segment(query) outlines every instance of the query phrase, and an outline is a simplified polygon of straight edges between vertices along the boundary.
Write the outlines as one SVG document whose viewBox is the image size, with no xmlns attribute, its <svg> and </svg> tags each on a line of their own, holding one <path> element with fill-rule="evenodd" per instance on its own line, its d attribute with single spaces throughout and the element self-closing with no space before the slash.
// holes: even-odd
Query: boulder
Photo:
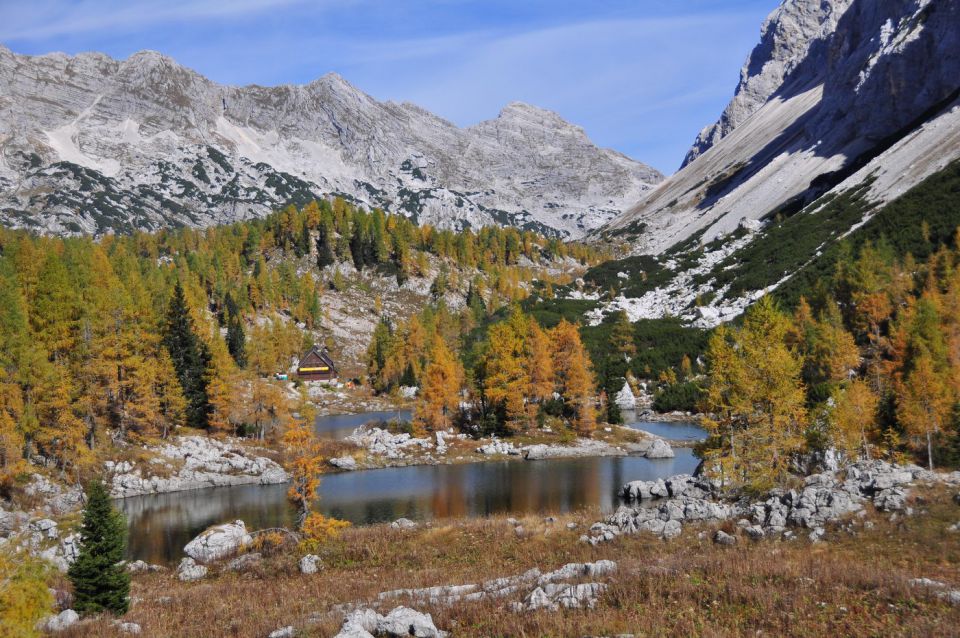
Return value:
<svg viewBox="0 0 960 638">
<path fill-rule="evenodd" d="M 345 456 L 334 458 L 329 460 L 330 465 L 345 470 L 353 470 L 357 469 L 357 463 L 353 456 L 345 455 Z"/>
<path fill-rule="evenodd" d="M 485 455 L 521 455 L 521 450 L 515 447 L 512 442 L 508 442 L 497 439 L 493 439 L 490 443 L 477 448 L 475 452 Z"/>
<path fill-rule="evenodd" d="M 315 574 L 322 569 L 322 563 L 319 556 L 312 554 L 307 554 L 300 559 L 299 564 L 299 569 L 302 574 Z"/>
<path fill-rule="evenodd" d="M 29 523 L 29 529 L 40 534 L 47 539 L 55 539 L 59 537 L 58 526 L 56 522 L 50 519 L 40 519 Z"/>
<path fill-rule="evenodd" d="M 375 633 L 397 638 L 412 636 L 419 638 L 440 638 L 446 636 L 446 632 L 442 632 L 436 628 L 430 614 L 421 613 L 406 607 L 401 606 L 392 610 L 384 617 L 378 619 Z"/>
<path fill-rule="evenodd" d="M 138 560 L 126 563 L 126 569 L 129 573 L 134 574 L 163 571 L 165 568 L 159 565 L 148 564 L 148 563 L 142 560 Z"/>
<path fill-rule="evenodd" d="M 188 557 L 184 557 L 178 566 L 177 571 L 177 575 L 178 579 L 185 582 L 189 582 L 199 580 L 205 577 L 208 571 L 207 567 L 196 563 L 195 559 Z"/>
<path fill-rule="evenodd" d="M 397 529 L 414 529 L 418 527 L 417 523 L 409 519 L 405 518 L 400 518 L 391 523 L 390 527 Z"/>
<path fill-rule="evenodd" d="M 625 382 L 621 390 L 615 396 L 614 401 L 621 409 L 630 410 L 636 409 L 637 401 L 628 383 Z"/>
<path fill-rule="evenodd" d="M 76 624 L 79 620 L 79 616 L 77 612 L 71 609 L 67 609 L 54 616 L 49 617 L 42 625 L 45 630 L 49 632 L 60 632 Z"/>
<path fill-rule="evenodd" d="M 655 439 L 646 453 L 646 457 L 651 459 L 670 458 L 674 458 L 675 454 L 670 445 L 662 439 Z"/>
<path fill-rule="evenodd" d="M 380 617 L 376 612 L 370 609 L 356 609 L 345 617 L 340 632 L 336 638 L 364 638 L 371 637 L 376 630 Z"/>
<path fill-rule="evenodd" d="M 142 633 L 142 629 L 140 625 L 134 622 L 117 622 L 116 625 L 121 632 L 133 635 L 138 635 Z"/>
<path fill-rule="evenodd" d="M 880 491 L 874 498 L 874 503 L 876 507 L 882 511 L 889 512 L 893 512 L 902 511 L 906 505 L 906 492 L 901 488 L 895 487 Z"/>
<path fill-rule="evenodd" d="M 544 609 L 555 611 L 562 607 L 567 609 L 592 608 L 596 605 L 599 597 L 606 589 L 607 585 L 600 583 L 562 584 L 551 583 L 536 588 L 530 593 L 522 604 L 516 607 L 519 610 L 533 611 Z"/>
<path fill-rule="evenodd" d="M 226 567 L 231 571 L 245 571 L 260 564 L 262 560 L 262 555 L 259 553 L 248 553 L 237 557 L 229 561 Z"/>
<path fill-rule="evenodd" d="M 268 635 L 268 638 L 291 638 L 295 635 L 295 631 L 293 626 L 287 626 L 273 631 Z"/>
<path fill-rule="evenodd" d="M 752 526 L 745 527 L 744 531 L 751 540 L 758 540 L 762 539 L 765 535 L 763 528 L 757 525 L 750 525 Z"/>
<path fill-rule="evenodd" d="M 201 563 L 207 563 L 221 559 L 237 553 L 252 542 L 252 538 L 246 529 L 245 523 L 240 519 L 231 523 L 214 526 L 203 532 L 187 544 L 184 548 L 184 552 L 191 558 Z"/>
</svg>

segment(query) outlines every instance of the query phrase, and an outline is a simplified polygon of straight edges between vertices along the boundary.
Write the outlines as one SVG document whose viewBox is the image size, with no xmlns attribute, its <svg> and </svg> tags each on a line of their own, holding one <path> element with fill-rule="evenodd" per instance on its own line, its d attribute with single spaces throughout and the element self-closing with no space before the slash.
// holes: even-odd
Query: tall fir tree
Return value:
<svg viewBox="0 0 960 638">
<path fill-rule="evenodd" d="M 87 503 L 84 511 L 79 554 L 67 573 L 74 587 L 74 609 L 82 613 L 95 613 L 105 611 L 118 615 L 126 613 L 129 607 L 130 578 L 122 563 L 126 544 L 126 523 L 124 517 L 112 507 L 108 492 L 101 481 L 95 480 L 88 485 L 86 493 Z"/>
<path fill-rule="evenodd" d="M 247 357 L 246 354 L 246 339 L 241 318 L 236 314 L 230 314 L 227 325 L 226 343 L 230 354 L 238 366 L 242 368 L 246 366 Z"/>
<path fill-rule="evenodd" d="M 210 357 L 207 347 L 196 334 L 181 284 L 177 282 L 168 309 L 163 344 L 167 349 L 183 391 L 183 395 L 187 402 L 186 412 L 186 421 L 189 426 L 197 428 L 207 428 L 210 410 L 207 393 L 208 377 L 208 368 Z"/>
</svg>

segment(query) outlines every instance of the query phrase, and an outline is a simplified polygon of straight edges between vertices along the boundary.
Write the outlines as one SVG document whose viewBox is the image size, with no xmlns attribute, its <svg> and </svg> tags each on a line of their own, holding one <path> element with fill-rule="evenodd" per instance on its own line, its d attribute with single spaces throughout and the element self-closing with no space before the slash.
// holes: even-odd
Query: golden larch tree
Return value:
<svg viewBox="0 0 960 638">
<path fill-rule="evenodd" d="M 590 433 L 596 428 L 596 387 L 590 358 L 581 340 L 579 327 L 562 319 L 559 324 L 550 331 L 554 368 L 558 390 L 564 402 L 575 413 L 574 426 L 581 433 Z"/>
<path fill-rule="evenodd" d="M 430 349 L 429 362 L 422 375 L 420 398 L 415 419 L 416 426 L 421 432 L 426 429 L 437 430 L 445 429 L 450 424 L 449 415 L 457 409 L 464 380 L 464 372 L 462 366 L 439 335 L 435 335 Z"/>
</svg>

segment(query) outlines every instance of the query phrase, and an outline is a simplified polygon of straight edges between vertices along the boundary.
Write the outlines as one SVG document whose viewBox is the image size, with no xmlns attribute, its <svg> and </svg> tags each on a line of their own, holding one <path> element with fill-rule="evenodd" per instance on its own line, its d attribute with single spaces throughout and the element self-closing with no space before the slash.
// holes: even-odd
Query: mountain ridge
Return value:
<svg viewBox="0 0 960 638">
<path fill-rule="evenodd" d="M 618 152 L 594 146 L 581 127 L 568 123 L 552 111 L 515 101 L 504 106 L 495 118 L 462 128 L 414 104 L 378 101 L 332 72 L 303 85 L 220 85 L 157 51 L 140 51 L 120 61 L 101 53 L 17 55 L 0 46 L 0 222 L 49 233 L 112 232 L 182 225 L 202 226 L 227 220 L 262 216 L 287 203 L 301 204 L 314 197 L 338 195 L 368 206 L 377 206 L 443 227 L 461 228 L 492 224 L 510 225 L 576 238 L 618 214 L 663 177 L 659 172 Z"/>
</svg>

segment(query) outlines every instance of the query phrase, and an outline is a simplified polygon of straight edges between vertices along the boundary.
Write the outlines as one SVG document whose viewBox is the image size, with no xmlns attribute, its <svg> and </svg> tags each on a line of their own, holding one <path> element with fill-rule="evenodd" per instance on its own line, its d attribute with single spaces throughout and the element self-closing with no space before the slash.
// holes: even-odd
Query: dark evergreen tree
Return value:
<svg viewBox="0 0 960 638">
<path fill-rule="evenodd" d="M 358 216 L 354 225 L 354 231 L 350 243 L 350 252 L 355 266 L 358 271 L 362 271 L 365 264 L 366 264 L 367 248 L 364 236 L 364 231 L 363 224 L 359 222 Z"/>
<path fill-rule="evenodd" d="M 228 319 L 227 328 L 226 341 L 229 352 L 236 363 L 241 368 L 246 366 L 246 340 L 241 318 L 236 314 L 230 314 Z"/>
<path fill-rule="evenodd" d="M 74 589 L 74 609 L 82 613 L 95 613 L 105 611 L 118 615 L 126 613 L 129 607 L 130 578 L 123 565 L 127 531 L 124 516 L 113 508 L 107 491 L 101 480 L 94 480 L 86 488 L 87 503 L 84 511 L 79 554 L 67 573 Z"/>
<path fill-rule="evenodd" d="M 178 281 L 169 306 L 163 339 L 163 343 L 169 353 L 182 388 L 184 397 L 187 401 L 186 420 L 191 427 L 206 429 L 211 408 L 207 396 L 208 375 L 207 371 L 210 361 L 210 355 L 207 347 L 196 335 L 181 285 Z"/>
<path fill-rule="evenodd" d="M 262 237 L 260 229 L 257 224 L 251 224 L 243 245 L 242 251 L 244 259 L 248 264 L 254 261 L 260 253 L 260 244 Z"/>
<path fill-rule="evenodd" d="M 473 281 L 470 282 L 466 298 L 466 305 L 472 312 L 475 320 L 480 321 L 485 317 L 487 309 L 483 297 L 476 289 Z"/>
<path fill-rule="evenodd" d="M 319 235 L 317 241 L 317 263 L 319 268 L 325 268 L 326 266 L 333 265 L 336 261 L 336 257 L 334 247 L 333 231 L 332 224 L 328 226 L 326 223 L 321 223 L 319 230 Z"/>
<path fill-rule="evenodd" d="M 417 386 L 417 378 L 412 363 L 408 363 L 399 381 L 399 386 L 413 387 Z"/>
</svg>

